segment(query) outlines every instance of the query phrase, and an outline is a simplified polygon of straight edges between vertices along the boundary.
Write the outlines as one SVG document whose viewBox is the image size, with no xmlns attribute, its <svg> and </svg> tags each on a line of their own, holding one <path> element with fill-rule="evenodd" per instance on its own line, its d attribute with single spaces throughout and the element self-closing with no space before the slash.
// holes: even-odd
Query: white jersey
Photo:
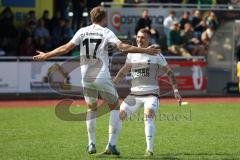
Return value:
<svg viewBox="0 0 240 160">
<path fill-rule="evenodd" d="M 132 64 L 131 65 L 131 79 L 132 77 L 131 84 L 132 82 L 131 90 L 131 94 L 138 95 L 155 94 L 159 95 L 159 89 L 158 80 L 159 74 L 161 67 L 166 66 L 167 66 L 167 63 L 165 59 L 162 54 L 155 55 L 151 55 L 136 53 L 138 54 L 128 54 L 126 61 L 126 63 Z"/>
<path fill-rule="evenodd" d="M 97 24 L 92 24 L 92 25 L 79 29 L 70 42 L 76 45 L 80 45 L 80 55 L 82 79 L 87 79 L 106 78 L 110 79 L 111 78 L 109 68 L 109 59 L 107 47 L 110 43 L 116 44 L 120 41 L 112 31 Z"/>
</svg>

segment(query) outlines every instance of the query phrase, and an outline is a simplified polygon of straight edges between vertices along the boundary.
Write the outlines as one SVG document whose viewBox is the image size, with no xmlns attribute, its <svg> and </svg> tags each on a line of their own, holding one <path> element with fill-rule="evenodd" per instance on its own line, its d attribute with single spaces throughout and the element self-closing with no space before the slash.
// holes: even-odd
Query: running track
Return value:
<svg viewBox="0 0 240 160">
<path fill-rule="evenodd" d="M 62 100 L 5 100 L 1 101 L 0 102 L 0 108 L 17 108 L 36 107 L 54 107 L 57 103 L 61 101 Z M 185 103 L 186 102 L 189 102 L 189 104 L 196 104 L 196 103 L 200 104 L 219 103 L 239 103 L 239 107 L 240 105 L 240 97 L 220 97 L 214 98 L 210 97 L 212 98 L 184 98 Z M 177 104 L 176 100 L 173 98 L 162 98 L 160 103 L 163 104 Z M 74 100 L 73 106 L 74 105 L 83 105 L 85 104 L 84 100 Z"/>
</svg>

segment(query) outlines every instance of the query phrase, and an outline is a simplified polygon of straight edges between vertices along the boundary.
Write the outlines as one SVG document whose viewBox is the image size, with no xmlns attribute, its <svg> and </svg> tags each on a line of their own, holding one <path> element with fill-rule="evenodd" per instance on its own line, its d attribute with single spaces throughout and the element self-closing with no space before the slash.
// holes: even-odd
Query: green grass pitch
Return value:
<svg viewBox="0 0 240 160">
<path fill-rule="evenodd" d="M 46 159 L 57 160 L 70 159 L 74 160 L 97 159 L 144 159 L 145 146 L 144 125 L 142 120 L 143 114 L 143 109 L 133 117 L 124 122 L 117 146 L 121 152 L 121 158 L 107 157 L 101 157 L 89 156 L 86 154 L 87 136 L 85 122 L 67 122 L 59 119 L 55 116 L 54 107 L 44 108 L 18 108 L 0 109 L 0 160 L 33 160 Z M 153 159 L 240 159 L 240 104 L 191 104 L 180 108 L 175 105 L 162 105 L 159 109 L 155 122 L 156 130 L 155 130 L 154 153 Z M 107 114 L 97 119 L 96 137 L 97 143 L 97 152 L 103 152 L 108 138 L 108 121 L 109 115 Z M 84 111 L 80 107 L 72 107 L 73 112 L 77 112 Z"/>
</svg>

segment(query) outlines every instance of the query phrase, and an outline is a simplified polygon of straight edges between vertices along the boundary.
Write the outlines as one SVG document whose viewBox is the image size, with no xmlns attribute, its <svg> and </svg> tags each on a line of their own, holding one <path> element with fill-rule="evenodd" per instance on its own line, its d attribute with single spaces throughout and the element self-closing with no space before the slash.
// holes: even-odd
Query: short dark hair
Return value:
<svg viewBox="0 0 240 160">
<path fill-rule="evenodd" d="M 98 23 L 102 21 L 106 16 L 106 13 L 104 8 L 100 6 L 96 7 L 95 7 L 91 10 L 90 14 L 92 23 L 93 22 L 94 23 Z"/>
<path fill-rule="evenodd" d="M 151 33 L 149 29 L 143 28 L 138 31 L 139 32 L 146 34 L 150 37 L 151 35 Z"/>
</svg>

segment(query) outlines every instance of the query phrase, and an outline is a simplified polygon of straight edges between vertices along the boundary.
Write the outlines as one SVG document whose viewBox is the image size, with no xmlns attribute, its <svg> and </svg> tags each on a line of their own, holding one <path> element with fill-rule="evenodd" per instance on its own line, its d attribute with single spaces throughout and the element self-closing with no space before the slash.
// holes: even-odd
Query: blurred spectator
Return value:
<svg viewBox="0 0 240 160">
<path fill-rule="evenodd" d="M 14 16 L 10 8 L 8 7 L 4 9 L 0 16 L 0 38 L 18 38 L 18 32 L 13 23 L 14 19 Z"/>
<path fill-rule="evenodd" d="M 68 38 L 68 34 L 69 34 L 66 27 L 66 23 L 65 19 L 60 19 L 57 26 L 53 29 L 52 34 L 52 43 L 53 47 L 56 46 L 58 46 L 64 44 L 66 41 L 67 43 Z"/>
<path fill-rule="evenodd" d="M 191 23 L 193 28 L 194 28 L 195 35 L 198 39 L 202 39 L 201 38 L 202 31 L 203 33 L 206 29 L 206 25 L 205 21 L 202 20 L 201 14 L 199 10 L 195 10 L 197 11 L 194 11 L 192 21 Z"/>
<path fill-rule="evenodd" d="M 68 13 L 69 5 L 70 0 L 57 0 L 57 2 L 55 4 L 55 9 L 60 12 L 60 16 L 65 19 L 69 18 L 68 17 Z"/>
<path fill-rule="evenodd" d="M 74 30 L 78 30 L 80 27 L 82 20 L 83 17 L 82 16 L 84 8 L 84 1 L 82 0 L 72 0 L 73 13 L 72 22 L 72 27 Z"/>
<path fill-rule="evenodd" d="M 191 23 L 193 28 L 194 28 L 199 25 L 199 24 L 202 20 L 201 14 L 199 10 L 195 10 L 193 13 L 192 22 Z"/>
<path fill-rule="evenodd" d="M 44 20 L 42 19 L 40 19 L 38 23 L 38 25 L 34 32 L 34 40 L 37 41 L 42 38 L 45 38 L 43 39 L 48 40 L 50 37 L 48 29 L 45 27 Z"/>
<path fill-rule="evenodd" d="M 176 16 L 176 12 L 174 10 L 170 10 L 169 13 L 169 14 L 164 20 L 164 29 L 166 35 L 167 33 L 167 36 L 173 23 L 174 22 L 178 21 L 177 20 Z"/>
<path fill-rule="evenodd" d="M 26 25 L 30 23 L 34 23 L 37 24 L 37 20 L 36 16 L 35 11 L 31 10 L 31 12 L 30 10 L 26 16 L 25 22 L 25 26 Z"/>
<path fill-rule="evenodd" d="M 49 51 L 52 47 L 50 43 L 48 42 L 50 41 L 45 40 L 47 39 L 41 38 L 40 39 L 39 38 L 37 42 L 36 40 L 36 46 L 37 50 L 40 50 L 45 52 Z"/>
<path fill-rule="evenodd" d="M 200 41 L 196 38 L 194 36 L 194 32 L 191 24 L 190 23 L 186 23 L 184 27 L 184 30 L 182 30 L 181 34 L 183 46 L 192 54 L 190 55 L 204 55 L 204 48 L 200 43 Z"/>
<path fill-rule="evenodd" d="M 36 46 L 38 50 L 47 51 L 51 49 L 51 46 L 49 42 L 50 42 L 50 35 L 48 30 L 45 26 L 44 21 L 43 19 L 39 19 L 38 25 L 34 32 L 33 38 L 34 36 L 34 41 L 36 44 Z"/>
<path fill-rule="evenodd" d="M 70 20 L 66 19 L 68 20 L 65 20 L 65 26 L 66 32 L 64 36 L 65 36 L 66 41 L 67 41 L 71 40 L 74 35 L 74 32 L 72 28 L 71 27 Z"/>
<path fill-rule="evenodd" d="M 202 33 L 201 38 L 202 44 L 206 47 L 209 45 L 210 41 L 212 38 L 215 32 L 215 27 L 212 25 L 208 25 L 207 30 Z"/>
<path fill-rule="evenodd" d="M 191 57 L 190 53 L 184 48 L 183 49 L 180 33 L 180 26 L 178 22 L 176 21 L 175 20 L 172 24 L 172 25 L 167 38 L 168 42 L 168 48 L 170 52 L 176 55 L 181 55 L 185 57 Z"/>
<path fill-rule="evenodd" d="M 34 37 L 34 32 L 36 28 L 36 26 L 35 22 L 31 21 L 25 26 L 25 27 L 21 33 L 21 35 L 20 42 L 24 42 L 25 41 L 27 37 Z"/>
<path fill-rule="evenodd" d="M 140 19 L 139 19 L 135 28 L 135 33 L 137 34 L 138 31 L 143 28 L 149 29 L 151 28 L 151 24 L 152 22 L 149 17 L 148 10 L 146 9 L 145 8 L 142 12 Z"/>
<path fill-rule="evenodd" d="M 19 56 L 31 56 L 35 55 L 35 45 L 33 44 L 32 37 L 27 37 L 25 41 L 20 45 L 19 54 Z"/>
<path fill-rule="evenodd" d="M 7 24 L 12 23 L 14 19 L 14 16 L 12 10 L 8 7 L 6 7 L 2 12 L 0 15 L 0 20 L 1 26 Z"/>
<path fill-rule="evenodd" d="M 150 42 L 152 44 L 157 44 L 159 40 L 159 34 L 157 30 L 153 28 L 150 29 L 151 36 L 150 39 L 151 37 Z"/>
<path fill-rule="evenodd" d="M 61 15 L 60 11 L 56 11 L 55 13 L 54 11 L 54 14 L 51 20 L 50 21 L 50 30 L 49 30 L 51 34 L 53 30 L 56 26 L 57 26 L 60 19 L 61 19 Z"/>
<path fill-rule="evenodd" d="M 190 12 L 188 11 L 184 11 L 182 15 L 182 18 L 180 20 L 180 28 L 181 30 L 185 28 L 184 27 L 186 23 L 190 23 Z"/>
<path fill-rule="evenodd" d="M 212 10 L 209 15 L 209 17 L 208 15 L 205 20 L 206 22 L 207 27 L 208 26 L 210 25 L 215 28 L 213 29 L 216 30 L 219 24 L 216 16 L 214 12 Z"/>
<path fill-rule="evenodd" d="M 48 10 L 44 10 L 43 14 L 41 19 L 43 20 L 46 28 L 50 31 L 51 29 L 51 25 L 50 27 L 51 24 L 50 23 L 51 21 L 49 17 L 49 11 Z"/>
<path fill-rule="evenodd" d="M 8 7 L 3 10 L 3 11 L 0 15 L 0 42 L 2 46 L 1 47 L 7 54 L 8 55 L 12 56 L 16 55 L 16 50 L 18 42 L 19 36 L 18 31 L 14 25 L 13 23 L 14 19 L 14 16 L 10 8 Z"/>
</svg>

